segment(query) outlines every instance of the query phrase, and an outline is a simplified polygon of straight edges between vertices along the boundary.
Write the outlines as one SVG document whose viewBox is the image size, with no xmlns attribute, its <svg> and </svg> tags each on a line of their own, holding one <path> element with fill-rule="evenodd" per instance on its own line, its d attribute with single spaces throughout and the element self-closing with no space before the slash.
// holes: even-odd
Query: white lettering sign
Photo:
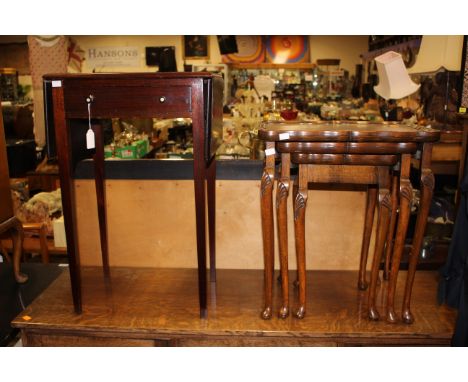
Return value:
<svg viewBox="0 0 468 382">
<path fill-rule="evenodd" d="M 139 49 L 136 47 L 95 47 L 87 49 L 87 64 L 94 69 L 98 69 L 106 67 L 110 67 L 131 66 L 131 67 L 140 66 L 140 58 Z"/>
</svg>

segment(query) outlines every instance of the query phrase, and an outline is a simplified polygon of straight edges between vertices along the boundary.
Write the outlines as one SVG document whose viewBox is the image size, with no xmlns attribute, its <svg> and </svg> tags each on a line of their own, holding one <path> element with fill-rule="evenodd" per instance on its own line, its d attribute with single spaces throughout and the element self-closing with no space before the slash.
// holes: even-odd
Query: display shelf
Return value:
<svg viewBox="0 0 468 382">
<path fill-rule="evenodd" d="M 241 63 L 237 64 L 228 64 L 229 68 L 233 70 L 240 69 L 303 69 L 301 70 L 308 69 L 314 69 L 317 65 L 314 63 L 287 63 L 283 64 L 267 63 Z"/>
</svg>

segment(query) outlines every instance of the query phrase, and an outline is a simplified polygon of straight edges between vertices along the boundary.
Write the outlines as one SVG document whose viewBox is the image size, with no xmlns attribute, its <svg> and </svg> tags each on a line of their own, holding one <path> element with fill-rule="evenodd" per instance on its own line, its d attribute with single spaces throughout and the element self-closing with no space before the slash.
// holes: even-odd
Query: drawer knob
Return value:
<svg viewBox="0 0 468 382">
<path fill-rule="evenodd" d="M 166 101 L 166 97 L 165 96 L 161 96 L 159 99 L 160 103 L 164 103 Z"/>
</svg>

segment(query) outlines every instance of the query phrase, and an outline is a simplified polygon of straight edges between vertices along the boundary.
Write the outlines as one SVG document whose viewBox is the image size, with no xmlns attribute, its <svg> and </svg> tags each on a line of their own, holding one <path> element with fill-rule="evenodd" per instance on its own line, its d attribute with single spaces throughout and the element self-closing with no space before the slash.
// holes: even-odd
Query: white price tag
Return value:
<svg viewBox="0 0 468 382">
<path fill-rule="evenodd" d="M 89 129 L 86 134 L 86 141 L 87 149 L 94 149 L 95 147 L 95 137 L 94 133 L 92 129 Z"/>
<path fill-rule="evenodd" d="M 53 80 L 52 83 L 52 87 L 62 87 L 62 81 L 60 80 Z"/>
<path fill-rule="evenodd" d="M 266 156 L 275 155 L 275 148 L 270 148 L 265 150 L 265 154 Z"/>
<path fill-rule="evenodd" d="M 279 136 L 279 140 L 288 140 L 290 138 L 289 133 L 280 133 Z"/>
</svg>

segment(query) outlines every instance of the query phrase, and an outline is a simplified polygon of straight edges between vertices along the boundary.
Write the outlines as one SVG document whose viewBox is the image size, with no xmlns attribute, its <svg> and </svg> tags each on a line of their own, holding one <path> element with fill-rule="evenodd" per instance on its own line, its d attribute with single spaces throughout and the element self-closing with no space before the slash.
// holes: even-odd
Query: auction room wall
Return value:
<svg viewBox="0 0 468 382">
<path fill-rule="evenodd" d="M 125 67 L 105 68 L 105 71 L 127 72 L 134 71 L 155 71 L 155 68 L 146 66 L 145 59 L 145 46 L 176 46 L 176 58 L 179 71 L 183 71 L 183 60 L 182 43 L 183 39 L 181 35 L 156 35 L 154 36 L 71 36 L 86 53 L 88 48 L 97 47 L 116 47 L 133 46 L 138 47 L 141 53 L 140 62 L 140 67 Z M 367 46 L 368 36 L 309 36 L 311 63 L 321 58 L 337 58 L 341 59 L 341 67 L 354 75 L 355 65 L 360 63 L 360 54 L 367 51 Z M 221 57 L 218 46 L 216 36 L 212 35 L 209 40 L 210 42 L 210 57 L 209 61 L 203 60 L 188 60 L 186 64 L 203 63 L 221 63 Z M 91 72 L 95 69 L 96 72 L 103 71 L 103 68 L 95 68 L 89 66 L 85 60 L 83 68 L 83 72 Z"/>
</svg>

